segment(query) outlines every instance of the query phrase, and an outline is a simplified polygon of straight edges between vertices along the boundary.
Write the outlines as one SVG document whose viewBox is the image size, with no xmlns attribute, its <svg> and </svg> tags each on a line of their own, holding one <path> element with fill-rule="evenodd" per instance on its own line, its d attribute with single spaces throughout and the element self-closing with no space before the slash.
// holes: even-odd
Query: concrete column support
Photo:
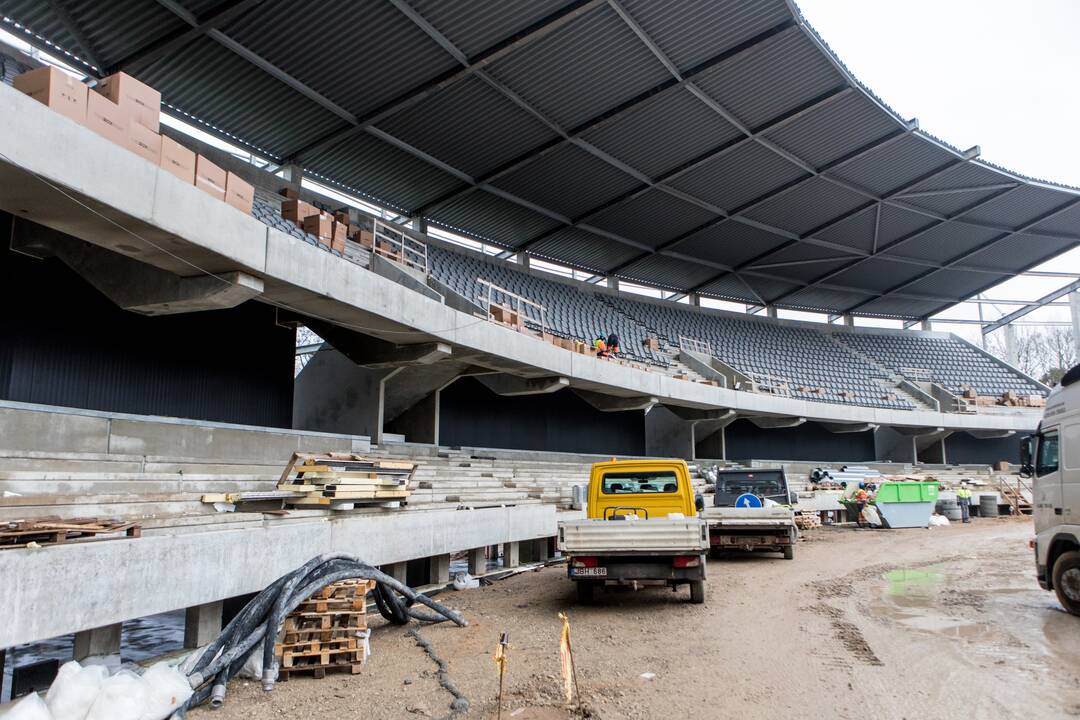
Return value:
<svg viewBox="0 0 1080 720">
<path fill-rule="evenodd" d="M 89 657 L 96 656 L 119 654 L 121 647 L 122 623 L 115 624 L 75 633 L 73 658 L 80 661 Z"/>
<path fill-rule="evenodd" d="M 295 184 L 299 190 L 299 188 L 303 178 L 303 171 L 301 166 L 294 164 L 288 164 L 281 167 L 280 171 L 283 179 L 288 182 Z"/>
<path fill-rule="evenodd" d="M 1080 290 L 1070 293 L 1069 297 L 1070 311 L 1074 340 L 1077 356 L 1080 357 Z"/>
<path fill-rule="evenodd" d="M 696 293 L 691 293 L 688 297 L 690 306 L 699 307 L 701 306 L 701 296 Z"/>
<path fill-rule="evenodd" d="M 773 305 L 767 305 L 766 310 L 767 316 L 772 319 L 778 319 L 778 308 Z"/>
<path fill-rule="evenodd" d="M 854 327 L 855 323 L 854 320 L 854 316 L 849 313 L 843 315 L 842 318 L 843 324 L 848 327 Z"/>
<path fill-rule="evenodd" d="M 407 570 L 408 564 L 405 562 L 397 562 L 381 566 L 381 570 L 395 579 L 402 583 L 407 583 Z"/>
<path fill-rule="evenodd" d="M 503 550 L 504 568 L 510 568 L 518 567 L 521 563 L 521 543 L 517 542 L 509 542 L 503 544 Z"/>
<path fill-rule="evenodd" d="M 430 565 L 428 582 L 431 584 L 444 584 L 449 582 L 450 578 L 449 572 L 450 560 L 450 554 L 434 555 L 429 558 Z"/>
<path fill-rule="evenodd" d="M 1011 365 L 1015 367 L 1018 363 L 1016 330 L 1015 326 L 1010 323 L 1003 327 L 1006 353 L 1006 361 Z"/>
<path fill-rule="evenodd" d="M 619 290 L 619 280 L 614 277 L 608 277 L 606 280 L 607 287 L 615 290 Z"/>
<path fill-rule="evenodd" d="M 203 646 L 212 641 L 222 631 L 223 605 L 223 600 L 186 608 L 185 624 L 184 647 L 191 649 Z"/>
<path fill-rule="evenodd" d="M 549 550 L 550 546 L 549 542 L 549 538 L 542 538 L 532 541 L 533 549 L 533 562 L 547 562 L 550 558 Z"/>
<path fill-rule="evenodd" d="M 487 566 L 487 552 L 485 547 L 469 549 L 468 556 L 468 571 L 471 575 L 476 576 L 480 575 L 486 572 Z"/>
<path fill-rule="evenodd" d="M 531 264 L 531 256 L 527 253 L 521 252 L 517 254 L 518 264 L 522 267 L 528 269 Z"/>
<path fill-rule="evenodd" d="M 924 331 L 933 331 L 932 325 L 932 321 L 928 318 L 926 318 L 921 321 L 921 329 Z"/>
</svg>

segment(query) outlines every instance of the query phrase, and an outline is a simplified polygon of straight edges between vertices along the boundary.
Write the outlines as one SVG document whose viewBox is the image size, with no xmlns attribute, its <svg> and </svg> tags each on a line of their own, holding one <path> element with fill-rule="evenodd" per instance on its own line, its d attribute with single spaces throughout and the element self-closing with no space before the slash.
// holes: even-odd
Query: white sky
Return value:
<svg viewBox="0 0 1080 720">
<path fill-rule="evenodd" d="M 983 159 L 1029 176 L 1080 188 L 1080 0 L 796 0 L 806 18 L 853 73 L 904 118 L 918 118 L 922 129 L 961 149 L 980 145 Z M 1016 278 L 986 293 L 992 299 L 1036 299 L 1070 281 L 1061 279 Z M 1080 249 L 1076 249 L 1037 269 L 1080 273 Z M 1046 308 L 1028 316 L 1025 320 L 1058 321 L 1069 319 L 1067 308 Z M 977 307 L 967 303 L 944 313 L 943 317 L 977 319 Z M 1000 317 L 1017 306 L 983 306 L 986 319 Z M 951 330 L 967 336 L 978 335 L 975 327 L 950 326 Z"/>
</svg>

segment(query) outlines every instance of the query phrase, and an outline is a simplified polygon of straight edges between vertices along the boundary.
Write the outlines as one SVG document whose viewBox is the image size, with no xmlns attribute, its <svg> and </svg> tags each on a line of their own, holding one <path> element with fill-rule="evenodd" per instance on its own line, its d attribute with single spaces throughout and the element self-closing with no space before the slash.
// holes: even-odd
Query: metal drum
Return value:
<svg viewBox="0 0 1080 720">
<path fill-rule="evenodd" d="M 997 495 L 984 494 L 979 496 L 979 513 L 980 517 L 995 517 L 999 515 L 998 506 L 999 499 Z"/>
</svg>

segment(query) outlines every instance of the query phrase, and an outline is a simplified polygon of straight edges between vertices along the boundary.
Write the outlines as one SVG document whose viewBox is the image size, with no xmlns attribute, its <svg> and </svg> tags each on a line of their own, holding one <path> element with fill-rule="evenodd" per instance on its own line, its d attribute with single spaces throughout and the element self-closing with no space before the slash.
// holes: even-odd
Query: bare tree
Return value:
<svg viewBox="0 0 1080 720">
<path fill-rule="evenodd" d="M 1015 328 L 1015 367 L 1031 377 L 1037 377 L 1045 371 L 1044 360 L 1041 354 L 1040 342 L 1037 329 Z M 1010 362 L 1008 349 L 1004 331 L 987 336 L 986 350 L 1006 362 Z"/>
<path fill-rule="evenodd" d="M 1051 326 L 1053 327 L 1015 328 L 1015 346 L 1016 358 L 1015 367 L 1031 377 L 1037 378 L 1046 385 L 1055 385 L 1066 371 L 1078 362 L 1072 328 Z M 986 345 L 987 351 L 1008 363 L 1009 355 L 1004 332 L 988 335 Z"/>
<path fill-rule="evenodd" d="M 1071 327 L 1051 327 L 1040 333 L 1041 349 L 1044 361 L 1046 365 L 1043 375 L 1040 379 L 1044 384 L 1053 385 L 1059 382 L 1064 373 L 1078 362 L 1075 339 Z"/>
</svg>

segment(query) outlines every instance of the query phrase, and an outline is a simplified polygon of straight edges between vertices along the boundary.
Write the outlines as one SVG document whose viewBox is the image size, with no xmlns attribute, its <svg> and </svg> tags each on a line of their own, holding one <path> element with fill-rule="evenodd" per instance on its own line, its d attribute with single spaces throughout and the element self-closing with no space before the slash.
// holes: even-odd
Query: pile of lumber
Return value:
<svg viewBox="0 0 1080 720">
<path fill-rule="evenodd" d="M 804 530 L 818 528 L 822 525 L 819 512 L 815 511 L 797 511 L 794 516 L 794 520 L 797 528 Z"/>
<path fill-rule="evenodd" d="M 350 579 L 337 582 L 324 588 L 302 603 L 285 618 L 275 649 L 279 662 L 279 680 L 287 681 L 290 675 L 300 673 L 309 674 L 316 678 L 323 678 L 328 671 L 346 671 L 352 674 L 358 673 L 370 652 L 366 619 L 366 594 L 374 588 L 374 582 L 369 580 Z"/>
<path fill-rule="evenodd" d="M 410 495 L 409 484 L 416 466 L 412 462 L 375 459 L 348 453 L 334 453 L 322 454 L 295 453 L 284 470 L 277 486 L 278 491 L 298 494 L 285 500 L 286 504 L 301 507 L 328 507 L 332 509 L 349 509 L 358 504 L 405 503 Z"/>
<path fill-rule="evenodd" d="M 121 522 L 115 519 L 95 518 L 84 518 L 62 519 L 55 516 L 30 520 L 17 520 L 3 523 L 0 527 L 0 549 L 6 549 L 24 547 L 31 542 L 40 545 L 61 543 L 75 541 L 86 541 L 100 535 L 112 536 L 119 533 L 124 533 L 116 537 L 140 537 L 142 527 L 136 522 Z"/>
</svg>

